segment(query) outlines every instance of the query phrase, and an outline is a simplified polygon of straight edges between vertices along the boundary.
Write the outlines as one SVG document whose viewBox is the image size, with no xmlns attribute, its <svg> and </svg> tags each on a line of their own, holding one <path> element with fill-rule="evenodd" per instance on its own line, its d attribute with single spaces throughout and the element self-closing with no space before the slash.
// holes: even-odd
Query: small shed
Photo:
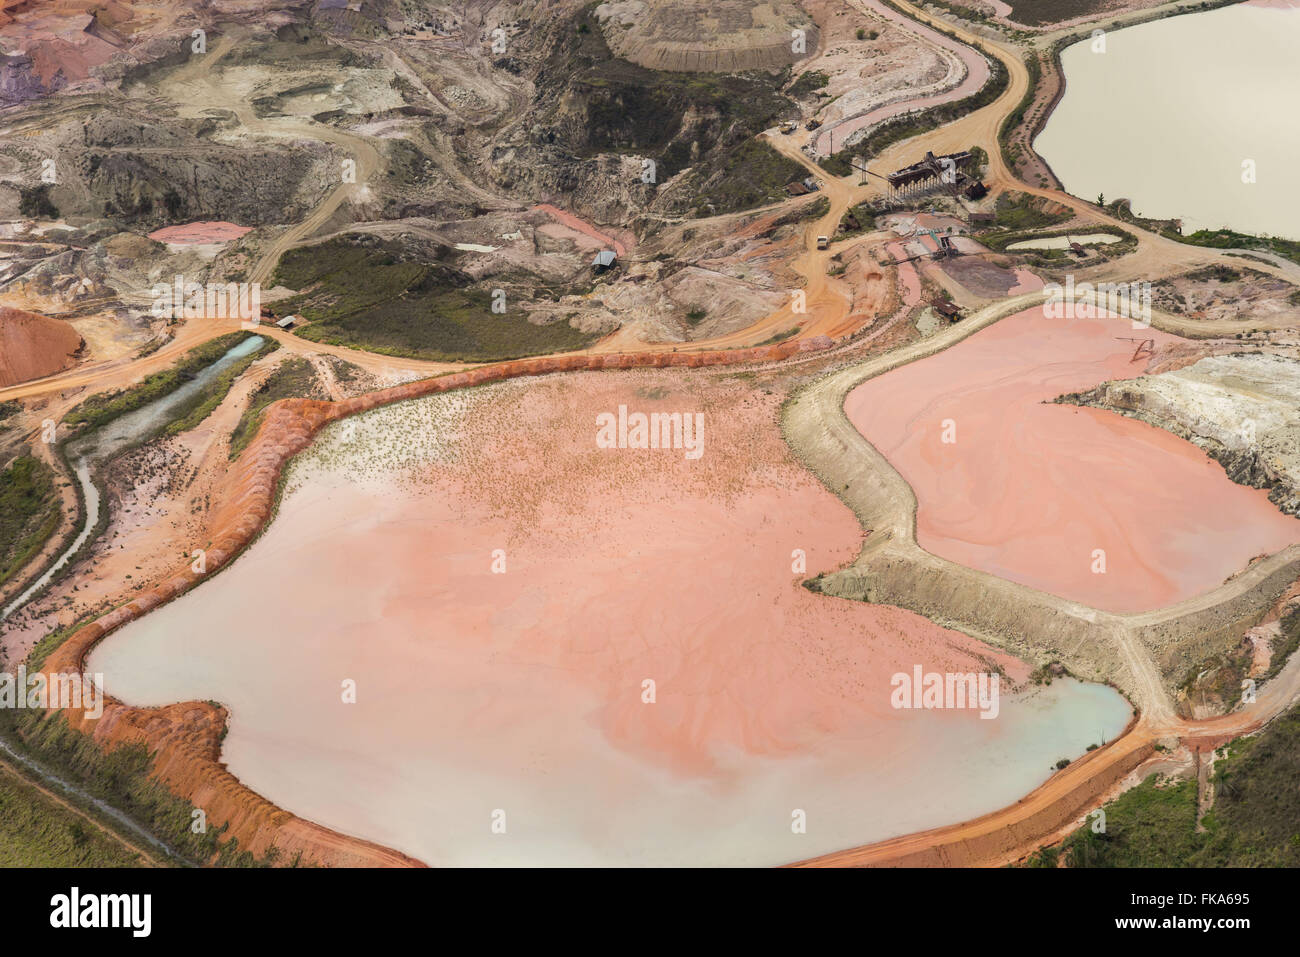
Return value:
<svg viewBox="0 0 1300 957">
<path fill-rule="evenodd" d="M 992 225 L 995 221 L 994 214 L 989 212 L 974 212 L 969 215 L 969 221 L 972 226 L 987 226 Z"/>
<path fill-rule="evenodd" d="M 792 196 L 801 196 L 808 195 L 811 191 L 802 183 L 797 181 L 788 184 L 785 188 L 786 192 Z"/>
<path fill-rule="evenodd" d="M 611 250 L 600 250 L 593 259 L 592 268 L 598 272 L 602 272 L 611 268 L 615 265 L 617 257 L 615 252 Z"/>
<path fill-rule="evenodd" d="M 975 181 L 966 189 L 965 194 L 967 198 L 973 201 L 979 200 L 986 196 L 988 191 L 984 184 L 980 181 Z"/>
<path fill-rule="evenodd" d="M 950 321 L 957 321 L 961 315 L 960 310 L 955 303 L 945 300 L 936 299 L 931 304 L 937 313 Z"/>
<path fill-rule="evenodd" d="M 275 324 L 282 329 L 288 330 L 293 328 L 299 320 L 299 317 L 291 314 L 277 320 Z"/>
</svg>

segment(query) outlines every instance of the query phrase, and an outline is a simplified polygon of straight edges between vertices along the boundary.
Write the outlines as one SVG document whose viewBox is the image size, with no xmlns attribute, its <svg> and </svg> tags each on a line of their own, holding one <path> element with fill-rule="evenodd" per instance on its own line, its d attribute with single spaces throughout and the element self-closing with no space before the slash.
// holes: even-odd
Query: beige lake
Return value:
<svg viewBox="0 0 1300 957">
<path fill-rule="evenodd" d="M 1243 232 L 1300 239 L 1300 192 L 1291 180 L 1300 156 L 1300 123 L 1296 122 L 1295 99 L 1300 80 L 1300 7 L 1247 3 L 1212 11 L 1164 19 L 1106 34 L 1104 52 L 1095 52 L 1089 39 L 1062 51 L 1066 93 L 1034 145 L 1071 193 L 1087 200 L 1129 198 L 1139 216 L 1183 219 L 1185 234 L 1200 228 L 1228 227 Z M 1254 161 L 1255 182 L 1244 182 L 1246 162 Z"/>
</svg>

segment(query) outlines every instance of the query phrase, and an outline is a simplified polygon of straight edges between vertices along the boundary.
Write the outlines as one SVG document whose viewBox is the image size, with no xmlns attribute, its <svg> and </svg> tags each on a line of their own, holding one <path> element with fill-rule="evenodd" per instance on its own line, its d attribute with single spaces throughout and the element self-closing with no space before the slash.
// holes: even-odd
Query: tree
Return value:
<svg viewBox="0 0 1300 957">
<path fill-rule="evenodd" d="M 48 219 L 55 219 L 59 218 L 59 212 L 49 197 L 50 184 L 43 184 L 30 189 L 20 189 L 19 213 L 24 217 Z"/>
</svg>

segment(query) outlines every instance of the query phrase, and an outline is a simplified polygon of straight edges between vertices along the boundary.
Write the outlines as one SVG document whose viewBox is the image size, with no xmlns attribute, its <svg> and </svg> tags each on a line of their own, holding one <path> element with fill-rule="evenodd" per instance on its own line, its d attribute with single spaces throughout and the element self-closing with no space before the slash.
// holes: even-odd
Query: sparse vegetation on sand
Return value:
<svg viewBox="0 0 1300 957">
<path fill-rule="evenodd" d="M 28 653 L 25 663 L 29 671 L 34 671 L 43 667 L 45 660 L 79 629 L 93 620 L 97 615 L 76 621 L 64 627 L 58 628 L 49 632 L 34 645 Z"/>
<path fill-rule="evenodd" d="M 52 469 L 46 464 L 30 456 L 21 456 L 0 474 L 0 583 L 5 582 L 28 562 L 44 545 L 57 528 L 61 512 Z"/>
<path fill-rule="evenodd" d="M 225 353 L 252 334 L 247 332 L 234 332 L 211 340 L 192 350 L 170 368 L 150 375 L 130 388 L 92 395 L 68 412 L 63 419 L 64 424 L 71 426 L 85 424 L 89 430 L 98 428 L 120 416 L 136 410 L 166 396 L 194 378 L 202 369 L 221 358 Z"/>
<path fill-rule="evenodd" d="M 530 322 L 517 296 L 505 296 L 506 313 L 493 313 L 491 292 L 468 286 L 468 279 L 444 263 L 415 261 L 399 243 L 375 241 L 367 237 L 342 237 L 317 246 L 292 250 L 281 259 L 274 282 L 304 292 L 282 304 L 284 309 L 301 313 L 312 324 L 299 331 L 301 338 L 396 356 L 449 361 L 488 361 L 537 355 L 582 348 L 595 338 L 563 321 L 542 325 Z"/>
<path fill-rule="evenodd" d="M 345 418 L 326 427 L 311 446 L 295 457 L 288 467 L 283 485 L 285 495 L 291 494 L 313 475 L 328 472 L 347 475 L 350 481 L 378 480 L 388 483 L 412 481 L 421 474 L 421 467 L 431 463 L 452 461 L 459 453 L 461 438 L 458 428 L 490 395 L 500 397 L 505 386 L 499 384 L 449 392 L 383 406 Z"/>
</svg>

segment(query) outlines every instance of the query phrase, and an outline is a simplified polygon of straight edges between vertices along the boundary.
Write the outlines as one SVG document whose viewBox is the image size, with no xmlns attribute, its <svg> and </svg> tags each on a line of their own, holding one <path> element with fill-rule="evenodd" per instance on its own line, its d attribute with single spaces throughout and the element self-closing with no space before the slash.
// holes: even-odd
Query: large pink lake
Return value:
<svg viewBox="0 0 1300 957">
<path fill-rule="evenodd" d="M 321 824 L 383 843 L 437 865 L 750 865 L 783 863 L 982 814 L 1012 803 L 1048 778 L 1056 764 L 1122 732 L 1132 711 L 1110 687 L 1061 682 L 1011 693 L 1031 669 L 1005 653 L 905 611 L 816 595 L 801 586 L 804 577 L 852 561 L 863 535 L 851 512 L 793 460 L 776 427 L 782 395 L 742 379 L 649 370 L 522 380 L 380 408 L 332 426 L 292 466 L 276 519 L 238 561 L 186 595 L 122 628 L 94 650 L 88 668 L 104 675 L 107 690 L 136 705 L 212 699 L 230 708 L 230 726 L 220 757 L 241 780 L 274 802 Z M 595 416 L 622 403 L 649 410 L 699 409 L 708 419 L 703 457 L 596 447 Z M 1007 679 L 996 720 L 965 711 L 895 710 L 891 676 L 917 667 L 941 673 L 1000 669 Z M 807 814 L 807 832 L 791 830 L 794 810 Z M 505 834 L 490 829 L 498 809 L 509 818 Z M 344 680 L 355 682 L 356 703 L 340 699 Z M 806 553 L 806 570 L 791 566 L 795 548 Z"/>
<path fill-rule="evenodd" d="M 918 500 L 917 529 L 919 545 L 936 555 L 1108 611 L 1133 612 L 1160 607 L 1210 590 L 1257 558 L 1300 540 L 1300 522 L 1277 511 L 1263 491 L 1236 485 L 1202 450 L 1162 430 L 1114 413 L 1051 403 L 1060 394 L 1090 389 L 1102 381 L 1142 375 L 1146 362 L 1131 362 L 1135 343 L 1118 337 L 1153 337 L 1158 345 L 1178 340 L 1152 329 L 1134 333 L 1127 319 L 1049 319 L 1037 308 L 1005 319 L 941 353 L 865 382 L 847 396 L 847 416 L 913 487 Z M 945 420 L 950 420 L 957 441 L 944 443 Z M 1105 571 L 1098 574 L 1096 550 L 1104 551 Z"/>
</svg>

